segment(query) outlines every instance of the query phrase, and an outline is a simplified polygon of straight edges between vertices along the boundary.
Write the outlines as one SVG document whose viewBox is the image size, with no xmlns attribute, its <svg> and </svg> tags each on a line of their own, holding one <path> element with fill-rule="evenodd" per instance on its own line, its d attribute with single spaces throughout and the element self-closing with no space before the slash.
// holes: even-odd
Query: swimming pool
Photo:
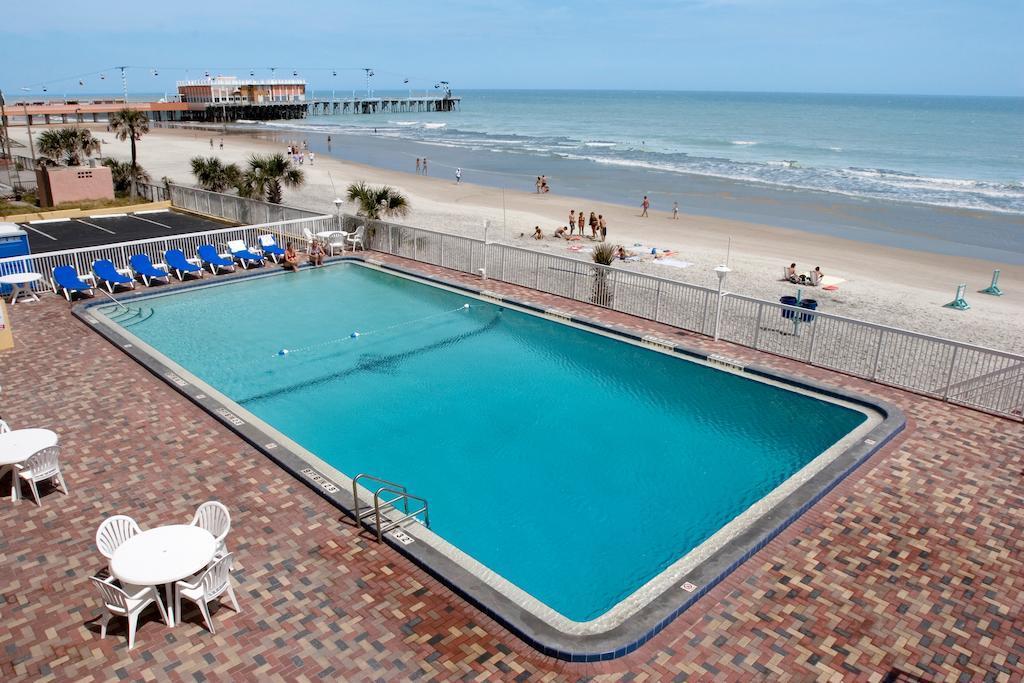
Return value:
<svg viewBox="0 0 1024 683">
<path fill-rule="evenodd" d="M 693 361 L 350 261 L 323 268 L 188 288 L 133 299 L 132 306 L 146 313 L 118 332 L 146 353 L 154 353 L 175 370 L 175 377 L 228 399 L 235 414 L 267 425 L 280 442 L 293 444 L 343 489 L 347 478 L 365 472 L 401 483 L 430 502 L 430 529 L 410 526 L 409 533 L 539 619 L 565 633 L 583 635 L 613 630 L 764 514 L 771 515 L 771 497 L 782 500 L 794 478 L 808 479 L 881 422 L 879 414 L 861 405 L 814 395 Z M 118 317 L 110 307 L 96 306 L 91 311 Z"/>
</svg>

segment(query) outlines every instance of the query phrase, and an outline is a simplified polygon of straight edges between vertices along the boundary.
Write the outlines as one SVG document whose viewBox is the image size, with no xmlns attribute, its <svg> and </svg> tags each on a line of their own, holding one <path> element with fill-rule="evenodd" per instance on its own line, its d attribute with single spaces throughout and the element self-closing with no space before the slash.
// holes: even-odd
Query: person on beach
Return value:
<svg viewBox="0 0 1024 683">
<path fill-rule="evenodd" d="M 543 193 L 548 193 L 550 188 L 549 187 L 546 175 L 541 175 L 541 189 Z"/>
<path fill-rule="evenodd" d="M 650 204 L 649 198 L 645 195 L 642 202 L 642 210 L 641 217 L 648 217 L 648 211 Z"/>
<path fill-rule="evenodd" d="M 297 271 L 298 267 L 298 255 L 291 242 L 287 242 L 286 246 L 282 267 L 292 271 Z"/>
<path fill-rule="evenodd" d="M 536 193 L 540 194 L 542 185 L 541 176 L 537 176 L 535 184 L 536 189 Z"/>
<path fill-rule="evenodd" d="M 314 152 L 310 151 L 309 154 L 309 160 L 311 165 L 313 165 L 315 160 L 315 156 Z"/>
<path fill-rule="evenodd" d="M 538 240 L 542 240 L 543 238 L 543 234 L 539 225 L 535 227 L 535 230 L 532 236 L 534 239 Z"/>
<path fill-rule="evenodd" d="M 605 220 L 602 215 L 598 215 L 598 230 L 600 234 L 600 241 L 602 242 L 606 241 L 607 231 L 607 225 Z"/>
<path fill-rule="evenodd" d="M 797 277 L 796 263 L 791 263 L 789 267 L 785 271 L 786 278 L 789 282 L 793 283 L 797 283 Z"/>
<path fill-rule="evenodd" d="M 569 216 L 569 223 L 570 235 L 574 233 L 576 226 L 576 220 L 575 209 L 570 209 Z"/>
<path fill-rule="evenodd" d="M 223 149 L 224 145 L 224 142 L 222 137 L 219 142 L 219 148 L 222 149 Z"/>
<path fill-rule="evenodd" d="M 332 141 L 332 137 L 329 135 L 328 135 L 326 140 L 328 145 L 330 145 Z"/>
<path fill-rule="evenodd" d="M 214 148 L 214 143 L 213 138 L 210 138 L 209 142 L 211 150 L 212 149 Z M 109 125 L 108 127 L 108 132 L 109 130 Z"/>
<path fill-rule="evenodd" d="M 589 216 L 589 221 L 588 221 L 591 232 L 591 239 L 596 239 L 598 223 L 596 213 L 592 211 Z"/>
<path fill-rule="evenodd" d="M 420 174 L 421 170 L 421 159 L 417 156 L 415 163 L 415 171 L 417 175 Z"/>
<path fill-rule="evenodd" d="M 678 218 L 678 213 L 679 209 L 678 202 L 674 200 L 672 210 L 672 218 L 675 220 L 679 219 Z"/>
<path fill-rule="evenodd" d="M 322 266 L 325 255 L 325 250 L 322 244 L 319 240 L 314 240 L 310 246 L 309 255 L 309 263 L 313 266 Z"/>
<path fill-rule="evenodd" d="M 554 233 L 554 238 L 567 239 L 569 238 L 569 234 L 568 230 L 569 230 L 566 226 L 562 226 L 557 229 Z"/>
<path fill-rule="evenodd" d="M 428 160 L 425 156 L 422 161 L 423 165 L 423 175 L 428 175 Z"/>
<path fill-rule="evenodd" d="M 461 183 L 462 171 L 461 167 L 460 167 L 456 169 L 455 173 L 456 183 L 459 184 Z"/>
<path fill-rule="evenodd" d="M 578 229 L 580 237 L 582 238 L 584 234 L 585 222 L 585 217 L 584 212 L 581 208 L 578 213 Z"/>
</svg>

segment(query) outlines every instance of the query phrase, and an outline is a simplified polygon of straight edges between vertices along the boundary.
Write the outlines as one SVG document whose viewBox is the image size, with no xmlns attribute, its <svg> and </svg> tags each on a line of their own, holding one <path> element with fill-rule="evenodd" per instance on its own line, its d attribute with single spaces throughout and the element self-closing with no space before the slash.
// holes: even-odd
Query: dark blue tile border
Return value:
<svg viewBox="0 0 1024 683">
<path fill-rule="evenodd" d="M 617 627 L 600 634 L 579 636 L 566 634 L 524 611 L 518 605 L 427 544 L 416 543 L 406 546 L 385 535 L 388 545 L 417 564 L 422 569 L 536 649 L 549 656 L 572 662 L 606 661 L 629 654 L 647 642 L 780 533 L 905 428 L 905 418 L 900 410 L 889 403 L 756 365 L 748 365 L 743 372 L 863 406 L 882 415 L 883 421 L 775 507 L 772 519 L 761 518 L 688 574 L 687 579 L 699 586 L 694 592 L 682 594 L 670 587 Z M 124 349 L 127 338 L 118 333 L 119 328 L 89 324 L 97 332 L 315 492 L 352 518 L 353 503 L 350 492 L 329 493 L 301 473 L 310 463 L 281 445 L 271 451 L 264 446 L 271 439 L 260 429 L 244 420 L 241 425 L 216 411 L 228 409 L 193 385 L 181 386 L 166 375 L 173 370 L 157 359 L 134 348 Z M 373 261 L 372 266 L 542 314 L 547 309 L 509 297 L 497 297 L 483 289 L 453 282 L 405 268 Z M 252 277 L 264 277 L 282 269 L 270 266 L 219 277 L 206 277 L 167 288 L 167 293 Z M 570 322 L 632 341 L 643 341 L 641 334 L 573 315 Z M 112 305 L 108 299 L 98 297 L 72 306 L 73 314 L 85 322 L 89 308 Z M 122 302 L 161 293 L 162 286 L 118 295 Z M 672 349 L 680 355 L 706 360 L 707 352 L 678 344 Z M 328 261 L 367 261 L 366 257 L 344 257 Z"/>
</svg>

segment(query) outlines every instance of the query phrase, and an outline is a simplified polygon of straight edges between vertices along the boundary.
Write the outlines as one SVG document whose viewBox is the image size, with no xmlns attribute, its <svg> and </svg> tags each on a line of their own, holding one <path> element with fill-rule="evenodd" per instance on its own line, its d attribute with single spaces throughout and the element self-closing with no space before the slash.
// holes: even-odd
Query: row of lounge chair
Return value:
<svg viewBox="0 0 1024 683">
<path fill-rule="evenodd" d="M 285 253 L 270 234 L 259 237 L 260 251 L 252 250 L 241 240 L 227 242 L 228 252 L 220 253 L 211 243 L 198 246 L 196 258 L 188 258 L 181 249 L 171 249 L 164 252 L 164 262 L 154 264 L 148 255 L 140 253 L 130 256 L 128 268 L 118 268 L 110 259 L 99 259 L 93 262 L 91 273 L 80 275 L 74 266 L 64 265 L 54 267 L 52 275 L 52 283 L 54 291 L 63 295 L 70 302 L 75 294 L 93 296 L 93 288 L 103 286 L 112 294 L 119 287 L 134 289 L 136 282 L 140 280 L 148 287 L 155 281 L 169 283 L 172 272 L 181 282 L 187 277 L 200 278 L 207 268 L 213 274 L 234 271 L 238 264 L 245 269 L 264 265 L 267 258 L 278 264 Z"/>
</svg>

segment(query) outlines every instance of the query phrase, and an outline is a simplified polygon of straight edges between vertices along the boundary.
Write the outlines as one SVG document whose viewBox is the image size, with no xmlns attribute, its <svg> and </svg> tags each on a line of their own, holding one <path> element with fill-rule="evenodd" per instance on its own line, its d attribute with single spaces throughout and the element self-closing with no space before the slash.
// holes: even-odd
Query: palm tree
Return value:
<svg viewBox="0 0 1024 683">
<path fill-rule="evenodd" d="M 149 132 L 149 120 L 147 115 L 142 111 L 125 107 L 111 114 L 108 119 L 109 124 L 119 140 L 131 140 L 131 167 L 137 170 L 137 156 L 136 143 L 145 134 Z M 137 195 L 136 182 L 138 172 L 131 173 L 131 196 Z"/>
<path fill-rule="evenodd" d="M 81 164 L 82 157 L 100 152 L 100 143 L 88 129 L 66 128 L 44 130 L 37 138 L 37 143 L 40 153 L 47 159 L 42 163 L 64 164 L 68 166 L 77 166 Z"/>
<path fill-rule="evenodd" d="M 148 183 L 151 179 L 149 175 L 142 167 L 137 165 L 133 167 L 130 162 L 116 160 L 108 158 L 103 161 L 103 165 L 111 169 L 111 173 L 115 191 L 122 194 L 134 189 L 137 183 Z"/>
<path fill-rule="evenodd" d="M 293 166 L 290 160 L 280 153 L 264 155 L 253 154 L 248 161 L 248 167 L 239 185 L 239 194 L 246 197 L 264 199 L 271 203 L 280 204 L 283 198 L 283 187 L 297 188 L 301 186 L 305 179 L 303 172 Z"/>
<path fill-rule="evenodd" d="M 594 246 L 592 253 L 592 260 L 597 265 L 594 269 L 594 281 L 591 302 L 600 306 L 611 307 L 613 295 L 613 288 L 608 281 L 608 268 L 614 261 L 618 247 L 606 242 Z"/>
<path fill-rule="evenodd" d="M 191 159 L 191 166 L 192 172 L 201 188 L 215 192 L 223 192 L 230 187 L 238 187 L 243 179 L 243 174 L 240 168 L 235 164 L 225 164 L 217 157 L 206 157 L 196 156 Z"/>
<path fill-rule="evenodd" d="M 371 219 L 378 219 L 388 216 L 403 216 L 407 214 L 410 208 L 407 198 L 395 189 L 388 186 L 369 186 L 363 181 L 349 185 L 347 189 L 347 197 L 349 201 L 358 205 L 357 213 Z"/>
</svg>

